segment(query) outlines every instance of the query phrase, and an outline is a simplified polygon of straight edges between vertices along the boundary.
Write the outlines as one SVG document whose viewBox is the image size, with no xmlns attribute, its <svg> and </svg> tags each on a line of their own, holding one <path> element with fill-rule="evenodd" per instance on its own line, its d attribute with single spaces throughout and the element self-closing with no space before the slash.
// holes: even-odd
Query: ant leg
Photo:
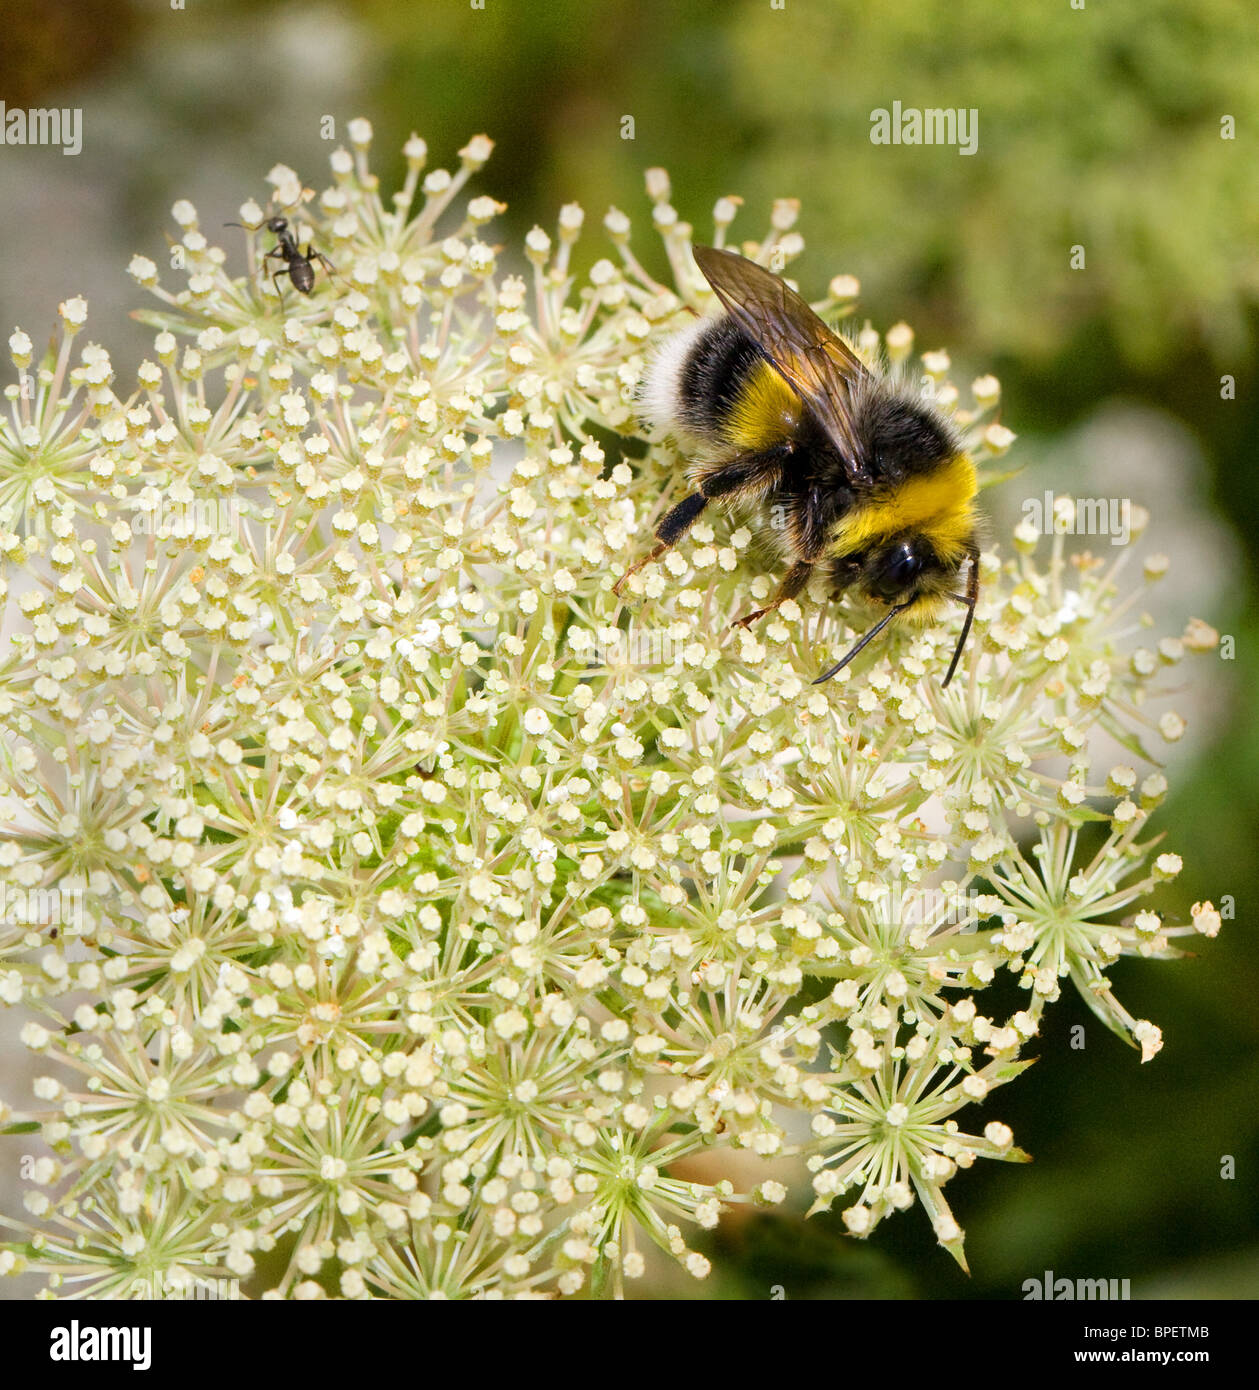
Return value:
<svg viewBox="0 0 1259 1390">
<path fill-rule="evenodd" d="M 337 269 L 327 256 L 321 252 L 313 251 L 308 246 L 308 259 L 312 258 L 317 260 L 322 263 L 329 275 L 341 279 L 344 284 L 349 285 L 349 282 L 342 277 Z"/>
<path fill-rule="evenodd" d="M 795 598 L 805 587 L 814 567 L 813 562 L 801 561 L 794 564 L 782 581 L 774 597 L 768 605 L 736 620 L 731 626 L 745 629 L 758 620 L 776 609 L 786 600 Z"/>
<path fill-rule="evenodd" d="M 264 268 L 267 260 L 275 257 L 279 257 L 286 260 L 286 264 L 276 271 L 271 276 L 281 302 L 283 302 L 283 292 L 278 282 L 278 276 L 289 273 L 287 262 L 282 247 L 276 246 L 265 252 L 262 258 L 262 264 Z"/>
</svg>

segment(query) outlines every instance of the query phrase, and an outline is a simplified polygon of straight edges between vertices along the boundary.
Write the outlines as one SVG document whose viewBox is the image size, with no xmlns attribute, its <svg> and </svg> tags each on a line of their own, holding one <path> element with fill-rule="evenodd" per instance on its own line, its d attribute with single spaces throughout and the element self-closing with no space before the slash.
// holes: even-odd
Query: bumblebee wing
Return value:
<svg viewBox="0 0 1259 1390">
<path fill-rule="evenodd" d="M 797 293 L 791 290 L 780 277 L 742 256 L 726 250 L 699 246 L 693 248 L 694 259 L 723 306 L 742 330 L 764 352 L 773 367 L 799 395 L 842 456 L 852 482 L 870 481 L 861 467 L 850 406 L 852 383 L 869 375 L 868 369 Z"/>
</svg>

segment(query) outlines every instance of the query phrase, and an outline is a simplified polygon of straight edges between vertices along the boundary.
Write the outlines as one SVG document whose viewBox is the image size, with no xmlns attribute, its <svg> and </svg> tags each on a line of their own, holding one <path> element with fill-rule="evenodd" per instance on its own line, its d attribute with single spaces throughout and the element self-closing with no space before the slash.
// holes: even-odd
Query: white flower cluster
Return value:
<svg viewBox="0 0 1259 1390">
<path fill-rule="evenodd" d="M 1007 560 L 986 554 L 974 640 L 952 688 L 939 689 L 957 628 L 899 634 L 822 688 L 810 676 L 850 639 L 847 611 L 816 593 L 785 604 L 759 631 L 731 633 L 730 620 L 770 590 L 745 528 L 702 524 L 619 604 L 610 587 L 644 543 L 678 465 L 667 448 L 636 443 L 635 392 L 652 341 L 709 302 L 662 170 L 647 180 L 675 289 L 654 281 L 631 252 L 627 216 L 608 213 L 609 255 L 576 272 L 580 207 L 526 238 L 527 278 L 501 274 L 487 225 L 502 205 L 462 191 L 492 147 L 478 136 L 448 172 L 412 137 L 403 189 L 385 203 L 367 163 L 371 127 L 357 120 L 317 200 L 283 167 L 269 178 L 299 242 L 326 253 L 310 295 L 271 280 L 270 232 L 245 230 L 249 272 L 233 277 L 187 201 L 174 207 L 182 280 L 174 289 L 139 255 L 130 272 L 157 300 L 153 352 L 124 396 L 101 347 L 74 348 L 87 305 L 67 299 L 60 340 L 38 364 L 25 332 L 8 341 L 18 375 L 0 431 L 0 581 L 16 630 L 0 675 L 5 822 L 0 844 L 0 1001 L 27 1011 L 21 1040 L 40 1060 L 33 1101 L 0 1116 L 14 1143 L 42 1145 L 0 1271 L 43 1271 L 49 1292 L 124 1297 L 153 1282 L 225 1275 L 270 1298 L 620 1294 L 656 1247 L 702 1277 L 709 1261 L 690 1244 L 731 1202 L 787 1199 L 777 1176 L 740 1191 L 728 1153 L 788 1161 L 822 1207 L 843 1195 L 848 1230 L 866 1236 L 887 1212 L 921 1203 L 944 1245 L 961 1260 L 963 1238 L 940 1189 L 975 1157 L 1022 1158 L 999 1120 L 964 1133 L 954 1116 L 1015 1075 L 1044 1008 L 1069 977 L 1103 1017 L 1153 1056 L 1159 1031 L 1122 1011 L 1105 972 L 1120 955 L 1172 956 L 1169 937 L 1220 926 L 1209 903 L 1185 927 L 1163 923 L 1149 899 L 1180 861 L 1152 851 L 1145 825 L 1166 784 L 1127 765 L 1093 772 L 1094 731 L 1179 737 L 1183 721 L 1143 711 L 1163 672 L 1215 636 L 1201 623 L 1151 649 L 1131 646 L 1117 569 L 1022 536 Z M 993 377 L 979 378 L 965 407 L 938 351 L 920 365 L 981 461 L 1009 448 Z M 783 264 L 803 249 L 785 200 L 752 255 Z M 983 1013 L 984 990 L 1004 967 L 1025 987 L 1026 1006 L 1005 1020 Z M 913 334 L 901 325 L 865 345 L 905 362 Z M 844 308 L 858 286 L 837 276 L 822 310 Z M 738 202 L 720 200 L 712 240 L 723 244 Z M 248 202 L 239 221 L 261 230 L 265 209 Z"/>
</svg>

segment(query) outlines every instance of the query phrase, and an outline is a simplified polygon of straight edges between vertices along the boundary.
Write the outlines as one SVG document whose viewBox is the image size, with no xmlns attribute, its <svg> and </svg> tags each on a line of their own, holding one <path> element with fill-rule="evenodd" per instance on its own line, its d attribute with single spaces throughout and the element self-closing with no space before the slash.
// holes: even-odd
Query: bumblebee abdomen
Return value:
<svg viewBox="0 0 1259 1390">
<path fill-rule="evenodd" d="M 725 419 L 724 426 L 728 441 L 742 449 L 754 451 L 763 450 L 781 441 L 795 437 L 801 425 L 802 403 L 781 376 L 765 360 L 755 364 L 743 378 Z"/>
<path fill-rule="evenodd" d="M 700 320 L 664 342 L 651 363 L 639 398 L 649 421 L 669 431 L 694 437 L 712 445 L 747 451 L 761 450 L 790 436 L 799 421 L 801 402 L 782 377 L 770 366 L 762 350 L 727 316 L 714 320 Z"/>
</svg>

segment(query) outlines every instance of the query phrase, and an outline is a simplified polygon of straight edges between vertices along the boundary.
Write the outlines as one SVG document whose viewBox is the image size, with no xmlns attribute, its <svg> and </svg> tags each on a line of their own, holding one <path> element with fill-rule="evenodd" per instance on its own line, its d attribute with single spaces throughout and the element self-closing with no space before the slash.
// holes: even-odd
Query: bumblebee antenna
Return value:
<svg viewBox="0 0 1259 1390">
<path fill-rule="evenodd" d="M 875 626 L 862 636 L 840 661 L 812 682 L 816 685 L 827 681 L 848 665 L 892 620 L 896 616 L 910 606 L 913 600 L 893 606 L 889 611 Z"/>
<path fill-rule="evenodd" d="M 959 639 L 952 658 L 948 672 L 942 684 L 941 689 L 946 689 L 953 678 L 968 637 L 974 616 L 974 600 L 967 599 L 967 612 Z"/>
<path fill-rule="evenodd" d="M 956 597 L 967 606 L 967 614 L 946 676 L 940 688 L 946 690 L 954 675 L 971 629 L 978 596 L 978 581 L 979 577 L 978 564 L 979 553 L 976 547 L 969 550 L 970 566 L 966 595 Z"/>
</svg>

